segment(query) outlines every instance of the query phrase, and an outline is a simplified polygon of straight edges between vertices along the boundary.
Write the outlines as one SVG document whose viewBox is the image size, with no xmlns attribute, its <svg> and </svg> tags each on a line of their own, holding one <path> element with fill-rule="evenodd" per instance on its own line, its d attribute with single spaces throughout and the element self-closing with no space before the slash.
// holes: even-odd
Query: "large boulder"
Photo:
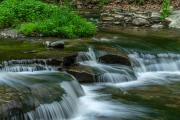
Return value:
<svg viewBox="0 0 180 120">
<path fill-rule="evenodd" d="M 131 62 L 129 61 L 128 57 L 124 56 L 109 54 L 99 57 L 99 61 L 103 63 L 110 64 L 120 64 L 128 66 L 131 66 Z"/>
<path fill-rule="evenodd" d="M 65 67 L 74 66 L 76 63 L 76 59 L 78 55 L 79 54 L 72 54 L 74 55 L 67 56 L 63 58 L 63 66 Z"/>
</svg>

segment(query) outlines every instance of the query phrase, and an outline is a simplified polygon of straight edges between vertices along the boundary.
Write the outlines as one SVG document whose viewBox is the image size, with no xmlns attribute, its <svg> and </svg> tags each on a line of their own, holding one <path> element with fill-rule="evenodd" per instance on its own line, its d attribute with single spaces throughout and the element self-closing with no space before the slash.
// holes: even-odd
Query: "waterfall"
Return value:
<svg viewBox="0 0 180 120">
<path fill-rule="evenodd" d="M 132 67 L 121 65 L 117 65 L 119 64 L 114 65 L 104 64 L 99 62 L 97 57 L 93 49 L 89 47 L 88 52 L 80 52 L 77 58 L 77 62 L 81 64 L 82 65 L 92 67 L 99 75 L 97 81 L 98 82 L 102 83 L 103 82 L 115 83 L 129 81 L 134 80 L 135 78 L 134 74 L 131 68 Z"/>
<path fill-rule="evenodd" d="M 173 72 L 178 71 L 180 71 L 180 54 L 171 53 L 167 53 L 153 54 L 155 55 L 151 54 L 145 53 L 147 54 L 140 53 L 134 52 L 136 53 L 129 54 L 129 58 L 130 58 L 133 64 L 134 70 L 134 71 L 139 73 L 139 72 L 143 73 L 141 72 L 149 72 L 166 71 L 171 71 L 169 72 L 175 71 Z"/>
<path fill-rule="evenodd" d="M 129 89 L 135 87 L 145 86 L 152 85 L 159 85 L 168 84 L 179 81 L 180 75 L 180 54 L 172 53 L 156 53 L 158 54 L 142 53 L 135 52 L 128 55 L 131 61 L 132 65 L 132 66 L 137 77 L 137 80 L 123 83 L 120 83 L 113 86 L 115 86 L 119 87 L 122 89 Z"/>
<path fill-rule="evenodd" d="M 11 72 L 22 72 L 29 71 L 29 72 L 45 70 L 47 71 L 51 71 L 55 69 L 54 67 L 47 65 L 47 61 L 44 59 L 26 59 L 22 60 L 14 60 L 6 61 L 2 62 L 2 64 L 0 68 L 1 73 L 2 71 Z"/>
<path fill-rule="evenodd" d="M 66 73 L 64 73 L 53 71 L 39 71 L 34 72 L 1 72 L 0 75 L 0 84 L 1 88 L 6 86 L 7 86 L 7 90 L 12 89 L 8 94 L 16 94 L 18 95 L 11 96 L 16 98 L 18 99 L 12 99 L 12 103 L 10 96 L 5 97 L 1 96 L 0 101 L 0 119 L 3 120 L 66 120 L 72 117 L 75 112 L 76 111 L 78 106 L 77 107 L 79 97 L 83 96 L 84 92 L 80 85 L 73 76 L 70 75 Z M 27 93 L 27 97 L 18 97 L 19 93 L 22 96 L 26 96 Z M 64 92 L 63 95 L 58 95 L 62 92 L 62 88 Z M 8 98 L 11 100 L 6 100 Z M 13 93 L 11 93 L 12 90 Z"/>
<path fill-rule="evenodd" d="M 43 104 L 41 105 L 33 111 L 29 112 L 24 115 L 25 116 L 25 120 L 36 120 L 34 119 L 43 120 L 65 120 L 71 118 L 76 111 L 78 107 L 78 99 L 79 97 L 84 95 L 84 92 L 78 82 L 74 80 L 75 81 L 68 82 L 64 82 L 59 85 L 66 91 L 66 94 L 62 96 L 62 100 L 59 102 L 54 102 L 50 104 Z"/>
</svg>

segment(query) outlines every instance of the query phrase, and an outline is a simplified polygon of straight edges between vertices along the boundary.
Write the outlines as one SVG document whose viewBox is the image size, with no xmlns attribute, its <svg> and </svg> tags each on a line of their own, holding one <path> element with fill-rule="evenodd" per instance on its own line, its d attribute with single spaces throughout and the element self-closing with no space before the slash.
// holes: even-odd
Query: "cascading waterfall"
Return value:
<svg viewBox="0 0 180 120">
<path fill-rule="evenodd" d="M 175 71 L 173 72 L 177 71 L 180 71 L 180 54 L 170 53 L 163 53 L 152 55 L 154 54 L 147 54 L 139 53 L 135 52 L 137 53 L 129 54 L 129 57 L 132 61 L 135 73 L 136 72 L 144 72 L 167 71 L 172 71 L 170 72 Z"/>
<path fill-rule="evenodd" d="M 26 59 L 22 60 L 14 60 L 6 61 L 2 62 L 2 64 L 0 68 L 0 71 L 13 72 L 23 72 L 27 71 L 27 72 L 29 71 L 30 72 L 43 70 L 44 72 L 44 70 L 49 71 L 54 71 L 52 70 L 56 69 L 51 66 L 47 65 L 47 63 L 45 59 L 37 59 L 31 60 Z"/>
<path fill-rule="evenodd" d="M 98 82 L 105 82 L 116 83 L 121 82 L 130 81 L 135 79 L 135 75 L 134 77 L 133 72 L 131 68 L 127 66 L 121 65 L 110 65 L 104 64 L 99 62 L 95 53 L 93 49 L 89 47 L 88 52 L 83 52 L 79 53 L 79 54 L 77 58 L 77 62 L 81 64 L 82 65 L 89 66 L 95 69 L 95 71 L 96 71 L 101 75 L 98 78 Z"/>
<path fill-rule="evenodd" d="M 161 53 L 157 54 L 141 53 L 135 52 L 128 55 L 130 59 L 135 73 L 137 77 L 137 80 L 129 82 L 116 84 L 115 86 L 122 87 L 120 88 L 128 89 L 134 87 L 144 86 L 149 85 L 160 85 L 174 82 L 175 81 L 179 81 L 180 75 L 180 54 L 172 53 Z"/>
<path fill-rule="evenodd" d="M 38 120 L 65 120 L 71 118 L 76 111 L 78 107 L 77 105 L 78 101 L 78 97 L 83 96 L 84 94 L 84 92 L 78 82 L 74 80 L 75 81 L 68 82 L 64 82 L 59 85 L 67 92 L 62 96 L 62 100 L 60 102 L 56 102 L 58 101 L 48 104 L 43 104 L 41 105 L 33 111 L 29 112 L 24 115 L 25 116 L 25 120 L 33 120 L 37 119 Z"/>
<path fill-rule="evenodd" d="M 75 112 L 77 108 L 78 100 L 79 97 L 84 95 L 84 92 L 80 85 L 73 76 L 70 75 L 66 73 L 59 73 L 61 74 L 65 74 L 61 77 L 63 78 L 56 76 L 58 73 L 54 67 L 49 66 L 46 64 L 46 60 L 15 60 L 11 61 L 7 61 L 3 62 L 0 75 L 0 85 L 3 85 L 8 86 L 18 92 L 25 91 L 30 91 L 26 93 L 36 91 L 35 94 L 39 94 L 31 98 L 30 95 L 28 99 L 28 100 L 35 99 L 35 104 L 39 104 L 39 105 L 35 106 L 34 110 L 27 112 L 20 111 L 18 112 L 18 107 L 22 106 L 23 103 L 19 105 L 15 102 L 13 106 L 12 103 L 9 103 L 11 107 L 5 107 L 9 105 L 3 104 L 0 108 L 0 113 L 6 110 L 6 114 L 8 114 L 3 117 L 0 117 L 0 119 L 5 120 L 65 120 L 71 118 Z M 47 82 L 52 81 L 59 81 L 59 88 L 60 88 L 64 89 L 65 93 L 63 96 L 59 96 L 59 101 L 57 100 L 54 101 L 49 103 L 39 103 L 39 99 L 45 94 L 38 90 L 45 89 L 47 95 L 49 95 L 53 97 L 54 94 L 47 90 L 51 90 L 51 85 Z M 64 79 L 64 76 L 69 76 L 74 80 L 61 82 L 58 80 Z M 31 79 L 33 83 L 36 82 L 38 83 L 32 86 Z M 49 85 L 50 86 L 46 88 L 46 81 Z M 13 112 L 13 110 L 11 112 L 11 108 L 17 111 Z M 0 102 L 4 99 L 2 98 L 1 97 Z M 45 83 L 45 86 L 42 84 Z M 50 99 L 52 98 L 48 98 L 46 99 Z M 40 81 L 40 83 L 37 82 Z M 28 101 L 31 102 L 33 101 Z"/>
<path fill-rule="evenodd" d="M 130 67 L 121 65 L 104 64 L 99 62 L 97 56 L 92 48 L 89 48 L 88 52 L 81 52 L 78 57 L 77 60 L 81 65 L 83 65 L 91 67 L 96 70 L 94 71 L 97 72 L 101 75 L 98 78 L 98 82 L 103 83 L 101 82 L 115 83 L 117 83 L 112 86 L 117 86 L 122 88 L 127 88 L 140 86 L 149 85 L 170 83 L 174 81 L 178 81 L 180 77 L 180 55 L 175 53 L 164 53 L 154 54 L 138 52 L 129 53 L 129 55 L 128 56 L 132 64 L 132 70 Z M 137 77 L 134 77 L 134 73 L 135 75 Z"/>
</svg>

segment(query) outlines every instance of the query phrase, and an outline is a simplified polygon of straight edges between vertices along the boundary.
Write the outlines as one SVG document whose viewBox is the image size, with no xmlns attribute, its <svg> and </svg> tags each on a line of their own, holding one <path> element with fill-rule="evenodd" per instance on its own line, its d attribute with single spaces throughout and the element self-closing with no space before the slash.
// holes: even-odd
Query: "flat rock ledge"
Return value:
<svg viewBox="0 0 180 120">
<path fill-rule="evenodd" d="M 169 26 L 170 22 L 171 21 L 165 20 L 163 20 L 162 21 L 160 12 L 149 12 L 133 11 L 129 11 L 123 10 L 119 8 L 111 11 L 105 10 L 101 12 L 100 17 L 100 27 L 109 26 L 113 26 L 130 27 L 142 27 L 159 28 L 165 28 Z"/>
</svg>

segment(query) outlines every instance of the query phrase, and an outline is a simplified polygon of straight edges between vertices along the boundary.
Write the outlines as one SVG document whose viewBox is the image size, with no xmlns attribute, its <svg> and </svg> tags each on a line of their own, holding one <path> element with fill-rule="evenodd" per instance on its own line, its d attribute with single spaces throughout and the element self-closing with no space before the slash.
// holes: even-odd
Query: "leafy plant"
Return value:
<svg viewBox="0 0 180 120">
<path fill-rule="evenodd" d="M 90 36 L 96 33 L 96 29 L 95 25 L 89 22 L 85 19 L 77 15 L 77 14 L 67 7 L 63 6 L 58 6 L 51 4 L 44 3 L 38 0 L 5 0 L 1 2 L 0 7 L 0 14 L 1 12 L 0 19 L 0 28 L 13 27 L 17 29 L 20 32 L 26 35 L 30 36 L 40 34 L 44 36 L 57 36 L 69 38 L 80 37 L 85 37 Z"/>
<path fill-rule="evenodd" d="M 143 0 L 135 0 L 136 4 L 143 5 L 145 1 Z"/>
<path fill-rule="evenodd" d="M 113 0 L 99 0 L 99 5 L 102 6 L 103 6 L 111 2 Z"/>
<path fill-rule="evenodd" d="M 161 18 L 164 19 L 170 15 L 170 0 L 163 0 L 163 1 L 161 9 Z"/>
</svg>

